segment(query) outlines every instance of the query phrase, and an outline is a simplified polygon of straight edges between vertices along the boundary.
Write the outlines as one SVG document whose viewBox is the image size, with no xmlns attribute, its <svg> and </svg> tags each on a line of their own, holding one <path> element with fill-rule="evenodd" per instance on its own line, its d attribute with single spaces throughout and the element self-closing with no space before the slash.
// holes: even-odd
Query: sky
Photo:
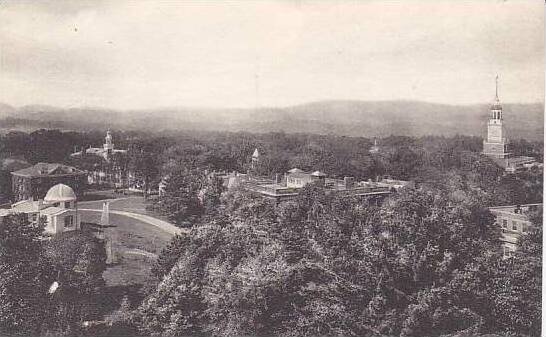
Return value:
<svg viewBox="0 0 546 337">
<path fill-rule="evenodd" d="M 544 101 L 544 6 L 541 0 L 441 1 L 168 1 L 46 1 L 0 0 L 0 102 L 16 106 L 40 104 L 62 107 L 100 107 L 116 109 L 143 109 L 169 107 L 243 107 L 286 106 L 321 100 L 416 100 L 452 104 L 489 103 L 494 98 L 495 76 L 499 74 L 499 92 L 502 102 L 527 103 Z"/>
</svg>

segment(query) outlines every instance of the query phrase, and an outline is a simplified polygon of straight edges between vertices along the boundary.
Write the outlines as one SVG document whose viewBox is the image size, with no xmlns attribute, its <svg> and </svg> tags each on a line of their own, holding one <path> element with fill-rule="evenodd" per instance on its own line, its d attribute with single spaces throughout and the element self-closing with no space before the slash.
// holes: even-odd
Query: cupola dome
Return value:
<svg viewBox="0 0 546 337">
<path fill-rule="evenodd" d="M 49 189 L 44 199 L 45 202 L 50 203 L 76 201 L 76 196 L 72 188 L 64 184 L 57 184 Z"/>
</svg>

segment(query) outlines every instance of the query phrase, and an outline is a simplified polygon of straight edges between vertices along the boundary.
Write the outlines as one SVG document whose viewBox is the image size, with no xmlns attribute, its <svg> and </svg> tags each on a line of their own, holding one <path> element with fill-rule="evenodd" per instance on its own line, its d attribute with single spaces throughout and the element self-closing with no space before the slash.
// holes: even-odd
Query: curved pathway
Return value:
<svg viewBox="0 0 546 337">
<path fill-rule="evenodd" d="M 141 214 L 115 210 L 110 210 L 109 213 L 111 214 L 115 214 L 124 216 L 136 219 L 143 222 L 154 226 L 159 228 L 164 231 L 173 235 L 184 233 L 188 233 L 190 230 L 180 228 L 168 222 L 146 215 Z M 102 209 L 97 209 L 79 208 L 78 211 L 102 212 Z"/>
<path fill-rule="evenodd" d="M 145 256 L 151 258 L 156 258 L 158 257 L 157 254 L 151 253 L 141 249 L 132 248 L 134 249 L 127 249 L 123 250 L 123 253 L 127 254 L 131 254 Z"/>
</svg>

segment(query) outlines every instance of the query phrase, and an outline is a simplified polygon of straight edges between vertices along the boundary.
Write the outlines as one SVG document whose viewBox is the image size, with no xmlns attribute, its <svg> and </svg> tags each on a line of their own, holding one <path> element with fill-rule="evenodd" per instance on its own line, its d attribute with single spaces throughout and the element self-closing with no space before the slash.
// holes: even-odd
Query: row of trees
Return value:
<svg viewBox="0 0 546 337">
<path fill-rule="evenodd" d="M 267 176 L 283 173 L 296 166 L 304 170 L 320 170 L 334 177 L 352 176 L 359 180 L 374 179 L 379 176 L 389 175 L 395 178 L 420 181 L 429 181 L 449 170 L 479 172 L 471 166 L 482 165 L 480 180 L 484 180 L 486 173 L 497 186 L 502 173 L 495 164 L 479 155 L 483 141 L 478 137 L 462 136 L 448 137 L 430 136 L 418 138 L 391 136 L 379 140 L 380 152 L 375 154 L 368 153 L 374 141 L 368 138 L 277 133 L 261 134 L 218 132 L 214 133 L 184 132 L 168 134 L 159 136 L 140 132 L 114 132 L 116 147 L 130 150 L 127 159 L 122 166 L 140 180 L 145 190 L 155 190 L 162 178 L 181 168 L 198 168 L 213 171 L 233 171 L 246 172 L 250 170 L 250 158 L 256 147 L 262 155 L 254 173 Z M 31 164 L 41 161 L 70 163 L 69 156 L 76 147 L 101 146 L 104 140 L 104 132 L 77 133 L 54 130 L 39 130 L 29 134 L 22 132 L 12 132 L 0 137 L 0 158 L 20 158 Z M 535 156 L 539 161 L 543 159 L 542 142 L 513 141 L 514 154 Z M 0 186 L 9 186 L 9 168 L 0 169 Z M 9 189 L 1 189 L 0 196 L 9 193 Z M 101 163 L 89 162 L 87 168 Z"/>
<path fill-rule="evenodd" d="M 300 140 L 301 136 L 280 134 L 270 140 L 267 135 L 260 136 L 271 141 L 267 146 L 261 145 L 263 150 L 258 163 L 251 173 L 265 176 L 284 171 L 291 167 L 298 167 L 309 170 L 328 167 L 331 176 L 353 175 L 360 179 L 367 179 L 365 174 L 389 175 L 395 178 L 412 180 L 421 185 L 440 189 L 447 185 L 453 189 L 470 188 L 481 193 L 480 199 L 483 206 L 542 202 L 542 171 L 537 169 L 510 175 L 489 158 L 479 153 L 481 145 L 477 137 L 425 137 L 418 139 L 403 137 L 390 137 L 383 140 L 383 146 L 379 154 L 369 154 L 369 146 L 364 139 L 340 137 L 310 137 L 304 145 L 290 148 L 285 138 Z M 223 189 L 220 181 L 211 177 L 210 171 L 236 167 L 239 160 L 242 164 L 237 168 L 245 170 L 249 163 L 250 153 L 256 144 L 241 135 L 247 153 L 247 162 L 243 161 L 245 151 L 235 151 L 237 144 L 232 138 L 222 139 L 224 152 L 219 151 L 212 139 L 208 145 L 194 144 L 188 141 L 167 148 L 155 163 L 164 163 L 159 171 L 164 175 L 165 194 L 155 202 L 153 209 L 168 216 L 170 220 L 181 226 L 189 227 L 210 211 L 214 212 Z M 286 147 L 286 152 L 275 150 L 275 146 Z M 295 153 L 293 158 L 284 160 L 285 155 Z M 307 157 L 307 165 L 300 160 Z"/>
</svg>

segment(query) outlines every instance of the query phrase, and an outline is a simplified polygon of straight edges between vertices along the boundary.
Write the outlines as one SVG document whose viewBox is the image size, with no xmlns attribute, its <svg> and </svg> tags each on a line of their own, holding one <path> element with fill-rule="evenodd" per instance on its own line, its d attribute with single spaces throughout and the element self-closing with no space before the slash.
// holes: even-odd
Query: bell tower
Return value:
<svg viewBox="0 0 546 337">
<path fill-rule="evenodd" d="M 112 136 L 110 130 L 108 130 L 105 139 L 105 143 L 103 146 L 104 150 L 108 151 L 110 154 L 114 148 L 114 145 L 112 141 Z"/>
<path fill-rule="evenodd" d="M 509 142 L 506 137 L 506 133 L 503 121 L 503 110 L 498 95 L 498 76 L 496 76 L 495 82 L 496 86 L 495 99 L 491 106 L 491 113 L 487 125 L 487 137 L 483 143 L 483 152 L 484 154 L 494 158 L 506 158 L 510 155 L 507 151 Z"/>
</svg>

